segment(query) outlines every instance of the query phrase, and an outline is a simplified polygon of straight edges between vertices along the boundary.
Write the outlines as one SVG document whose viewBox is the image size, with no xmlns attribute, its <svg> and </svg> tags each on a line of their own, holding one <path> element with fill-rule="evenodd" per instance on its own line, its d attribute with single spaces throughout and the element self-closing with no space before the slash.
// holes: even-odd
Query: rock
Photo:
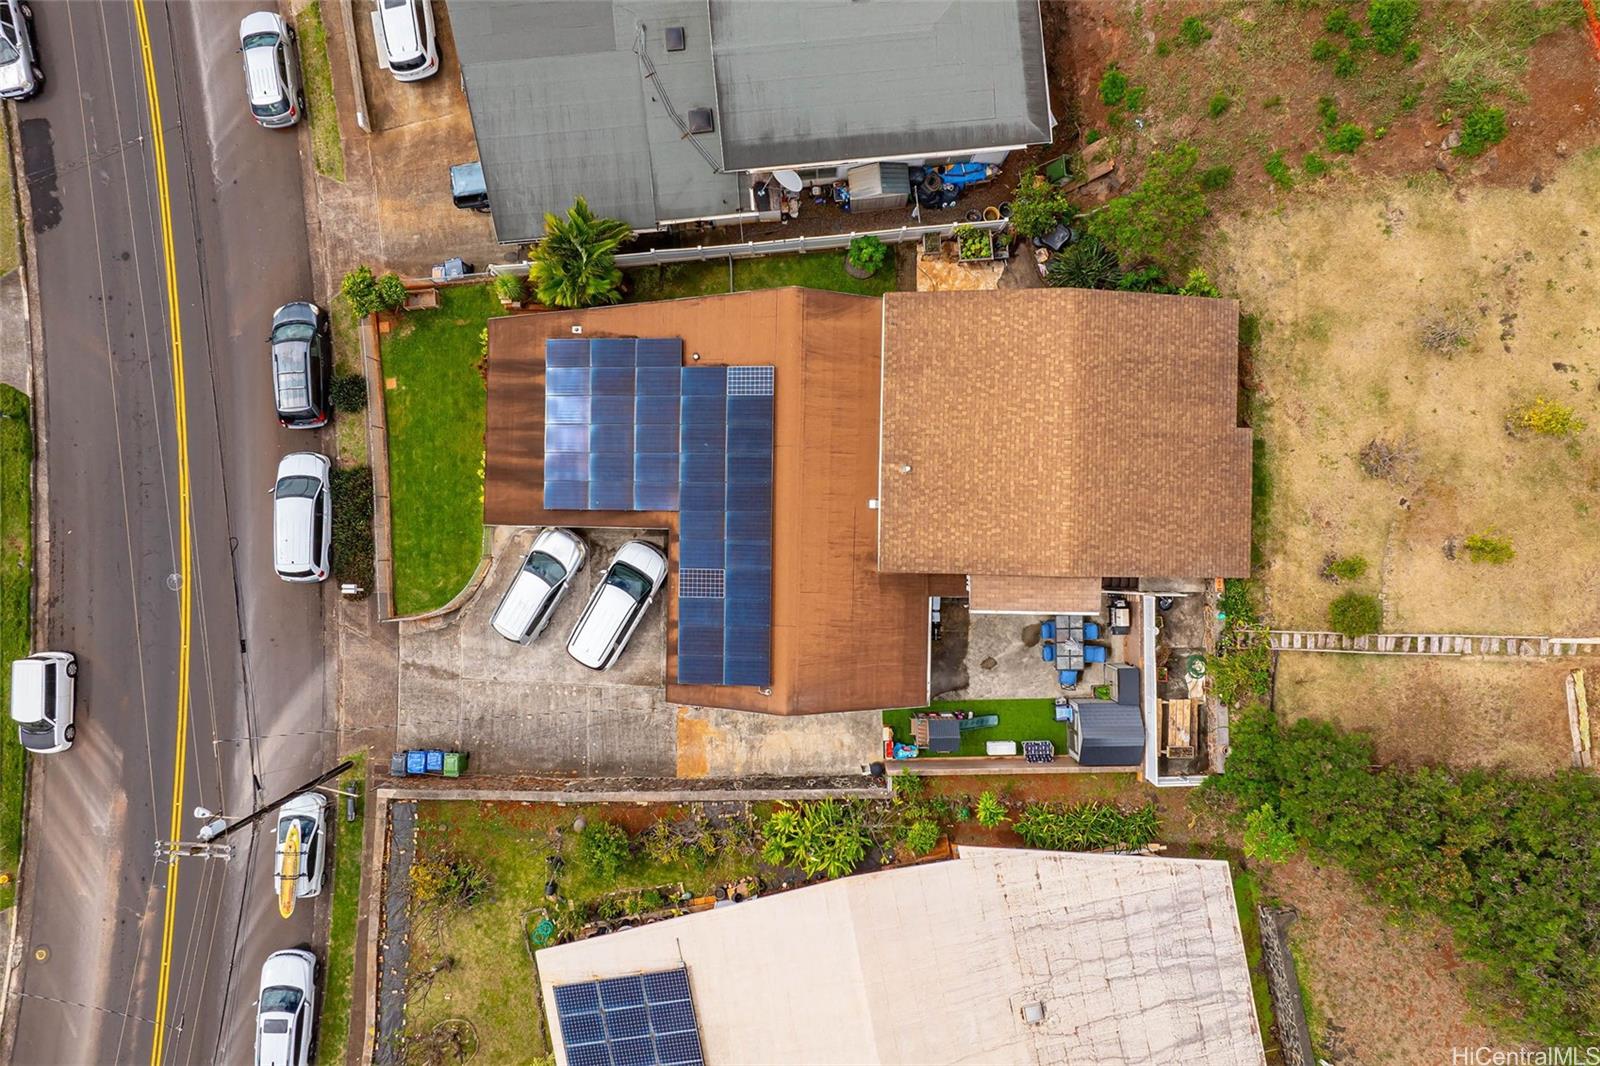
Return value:
<svg viewBox="0 0 1600 1066">
<path fill-rule="evenodd" d="M 574 831 L 581 833 L 585 828 L 587 824 L 585 817 L 580 815 L 574 819 L 572 824 Z"/>
<path fill-rule="evenodd" d="M 1568 154 L 1569 146 L 1565 140 L 1558 140 L 1554 146 L 1554 153 L 1559 157 L 1564 157 Z"/>
<path fill-rule="evenodd" d="M 1453 150 L 1459 146 L 1461 142 L 1461 136 L 1459 130 L 1452 130 L 1447 134 L 1442 143 L 1442 147 L 1447 150 Z"/>
<path fill-rule="evenodd" d="M 1424 140 L 1424 148 L 1431 148 L 1434 146 L 1434 142 L 1431 140 Z"/>
<path fill-rule="evenodd" d="M 995 669 L 998 664 L 996 659 L 992 657 L 987 657 L 979 663 L 981 668 L 987 671 Z"/>
</svg>

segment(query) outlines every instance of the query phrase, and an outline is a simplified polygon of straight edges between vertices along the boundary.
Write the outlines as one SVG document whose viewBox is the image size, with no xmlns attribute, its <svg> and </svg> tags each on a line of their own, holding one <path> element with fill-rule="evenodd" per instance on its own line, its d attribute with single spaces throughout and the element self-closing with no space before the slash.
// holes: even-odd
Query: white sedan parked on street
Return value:
<svg viewBox="0 0 1600 1066">
<path fill-rule="evenodd" d="M 315 956 L 306 950 L 290 949 L 276 952 L 268 957 L 262 968 L 257 1013 L 255 1056 L 256 1066 L 308 1066 L 315 1013 Z"/>
</svg>

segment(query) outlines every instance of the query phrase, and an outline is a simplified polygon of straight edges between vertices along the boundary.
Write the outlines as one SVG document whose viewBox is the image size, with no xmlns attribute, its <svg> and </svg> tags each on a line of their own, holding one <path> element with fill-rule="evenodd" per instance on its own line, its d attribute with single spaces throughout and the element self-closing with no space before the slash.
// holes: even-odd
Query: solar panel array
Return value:
<svg viewBox="0 0 1600 1066">
<path fill-rule="evenodd" d="M 569 1066 L 703 1066 L 703 1053 L 685 968 L 554 987 L 558 1020 Z"/>
<path fill-rule="evenodd" d="M 558 338 L 546 341 L 545 507 L 552 509 L 677 510 L 679 515 L 678 683 L 764 686 L 770 683 L 774 366 L 681 366 L 682 347 L 679 339 Z"/>
</svg>

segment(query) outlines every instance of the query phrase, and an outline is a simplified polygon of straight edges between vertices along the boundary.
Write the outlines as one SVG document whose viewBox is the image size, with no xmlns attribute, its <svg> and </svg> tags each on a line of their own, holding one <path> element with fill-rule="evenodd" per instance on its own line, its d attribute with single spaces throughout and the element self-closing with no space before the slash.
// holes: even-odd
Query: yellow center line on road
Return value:
<svg viewBox="0 0 1600 1066">
<path fill-rule="evenodd" d="M 180 615 L 176 725 L 173 759 L 173 786 L 169 838 L 175 845 L 181 834 L 190 704 L 191 572 L 192 550 L 185 380 L 170 196 L 157 78 L 144 0 L 133 0 L 149 112 L 161 231 L 171 347 L 178 484 L 179 538 L 178 563 Z M 164 1052 L 180 861 L 175 853 L 168 858 L 151 1058 L 151 1066 L 160 1066 Z"/>
</svg>

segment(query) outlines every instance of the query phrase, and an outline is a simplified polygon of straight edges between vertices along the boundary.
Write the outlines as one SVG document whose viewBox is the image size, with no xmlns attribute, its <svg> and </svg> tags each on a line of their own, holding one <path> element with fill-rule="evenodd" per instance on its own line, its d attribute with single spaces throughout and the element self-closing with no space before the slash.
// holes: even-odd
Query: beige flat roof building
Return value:
<svg viewBox="0 0 1600 1066">
<path fill-rule="evenodd" d="M 685 969 L 706 1064 L 825 1063 L 1184 1064 L 1191 1066 L 1261 1066 L 1264 1057 L 1227 864 L 1220 861 L 1057 853 L 1015 849 L 963 848 L 957 859 L 842 879 L 537 952 L 540 982 L 558 1064 L 571 1063 L 555 1002 L 558 987 L 663 970 Z"/>
</svg>

